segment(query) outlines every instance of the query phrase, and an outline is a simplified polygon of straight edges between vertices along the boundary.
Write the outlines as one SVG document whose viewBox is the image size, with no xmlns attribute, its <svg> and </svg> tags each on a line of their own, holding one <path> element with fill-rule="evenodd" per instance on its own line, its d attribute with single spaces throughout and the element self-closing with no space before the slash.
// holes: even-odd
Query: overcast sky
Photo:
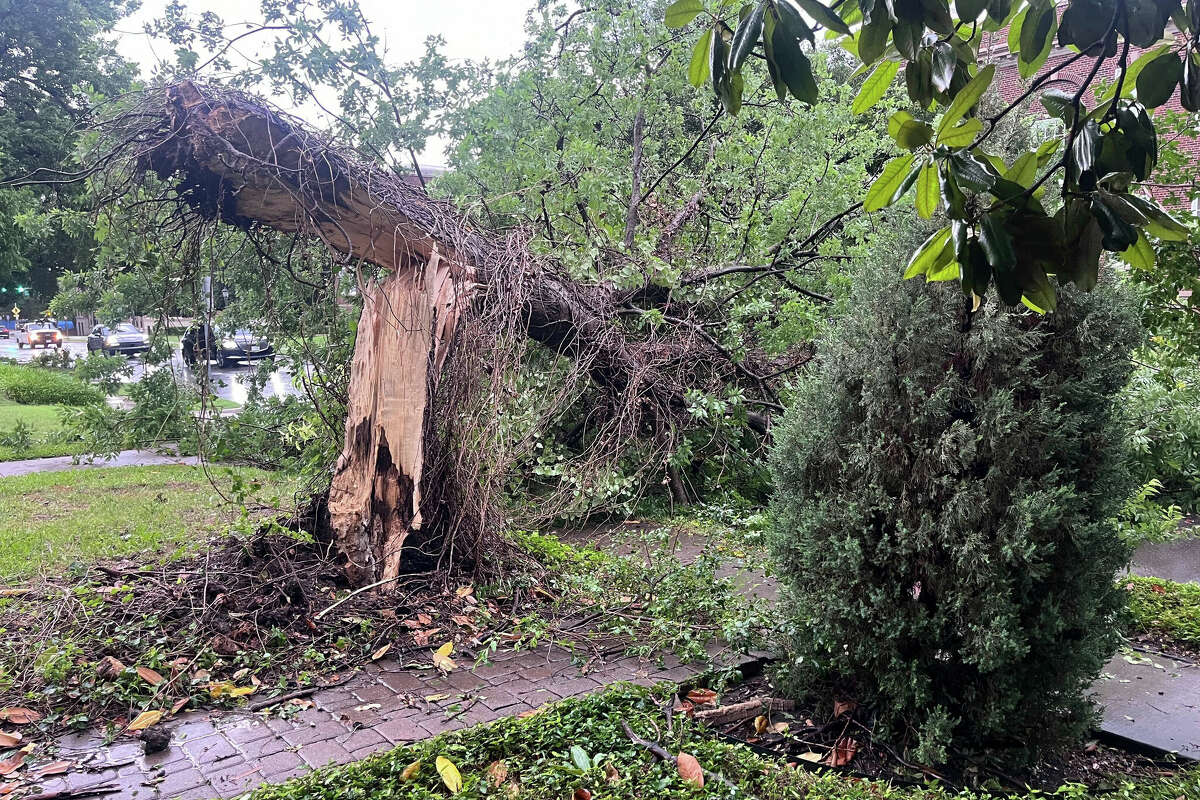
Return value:
<svg viewBox="0 0 1200 800">
<path fill-rule="evenodd" d="M 501 59 L 517 54 L 524 43 L 524 25 L 526 14 L 537 0 L 366 0 L 358 0 L 376 34 L 385 41 L 391 59 L 399 63 L 420 54 L 425 37 L 439 33 L 447 41 L 443 52 L 451 59 Z M 158 60 L 171 56 L 171 48 L 164 42 L 154 42 L 141 32 L 143 23 L 160 15 L 168 0 L 144 0 L 138 14 L 119 25 L 119 49 L 125 57 L 140 64 L 148 76 Z M 187 4 L 191 10 L 212 10 L 228 24 L 260 19 L 257 0 L 188 0 Z M 444 163 L 440 143 L 432 143 L 421 159 L 430 164 Z"/>
</svg>

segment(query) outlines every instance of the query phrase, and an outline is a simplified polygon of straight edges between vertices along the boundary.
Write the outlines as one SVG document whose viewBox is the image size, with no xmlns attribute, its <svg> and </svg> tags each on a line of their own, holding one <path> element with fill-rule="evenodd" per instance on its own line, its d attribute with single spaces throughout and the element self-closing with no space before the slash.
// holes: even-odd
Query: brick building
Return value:
<svg viewBox="0 0 1200 800">
<path fill-rule="evenodd" d="M 997 75 L 994 83 L 1004 101 L 1012 102 L 1028 88 L 1029 82 L 1020 77 L 1016 56 L 1008 51 L 1008 32 L 1006 28 L 1000 31 L 984 34 L 979 53 L 980 63 L 997 63 Z M 1083 57 L 1068 65 L 1054 76 L 1056 80 L 1043 86 L 1072 92 L 1087 78 L 1096 62 L 1093 58 Z M 1194 194 L 1194 190 L 1200 185 L 1200 176 L 1185 184 L 1155 181 L 1153 177 L 1146 183 L 1159 201 L 1167 205 L 1178 205 Z M 1200 136 L 1179 136 L 1159 130 L 1160 149 L 1166 141 L 1174 140 L 1180 150 L 1191 155 L 1192 160 L 1200 164 Z M 1056 41 L 1048 58 L 1036 75 L 1041 76 L 1075 55 L 1075 51 L 1059 46 Z M 1116 73 L 1116 58 L 1105 60 L 1097 74 L 1095 83 L 1112 81 Z M 1177 89 L 1170 100 L 1154 112 L 1159 116 L 1166 110 L 1183 112 Z M 1034 93 L 1028 106 L 1031 113 L 1044 115 L 1045 111 Z M 1129 63 L 1133 62 L 1145 49 L 1130 46 Z M 1096 104 L 1090 89 L 1084 96 L 1090 107 Z M 1193 200 L 1192 210 L 1197 212 L 1197 203 Z M 1173 24 L 1168 30 L 1175 30 Z"/>
</svg>

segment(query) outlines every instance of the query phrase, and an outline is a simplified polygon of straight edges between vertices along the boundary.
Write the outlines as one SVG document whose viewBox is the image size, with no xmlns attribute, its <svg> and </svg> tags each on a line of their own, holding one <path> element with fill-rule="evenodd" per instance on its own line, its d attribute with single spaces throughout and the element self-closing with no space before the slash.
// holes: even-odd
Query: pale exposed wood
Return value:
<svg viewBox="0 0 1200 800">
<path fill-rule="evenodd" d="M 795 705 L 794 701 L 776 698 L 761 697 L 716 708 L 694 712 L 694 719 L 711 724 L 723 724 L 757 716 L 761 714 L 779 711 L 790 711 L 794 709 Z"/>
</svg>

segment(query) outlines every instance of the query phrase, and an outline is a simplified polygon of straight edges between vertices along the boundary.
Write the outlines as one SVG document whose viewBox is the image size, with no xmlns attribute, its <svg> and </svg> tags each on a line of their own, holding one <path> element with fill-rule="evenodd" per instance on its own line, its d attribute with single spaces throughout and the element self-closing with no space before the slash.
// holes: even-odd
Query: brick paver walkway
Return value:
<svg viewBox="0 0 1200 800">
<path fill-rule="evenodd" d="M 119 790 L 110 796 L 140 800 L 175 798 L 190 800 L 232 797 L 265 782 L 278 782 L 323 765 L 353 761 L 382 749 L 532 710 L 547 702 L 593 692 L 623 680 L 649 686 L 662 681 L 681 682 L 700 669 L 667 655 L 661 663 L 626 656 L 592 663 L 585 675 L 562 648 L 498 653 L 492 663 L 472 669 L 463 666 L 445 677 L 431 670 L 417 671 L 386 661 L 373 664 L 346 684 L 311 695 L 313 705 L 289 720 L 244 712 L 190 712 L 167 724 L 172 740 L 164 752 L 145 756 L 140 740 L 123 739 L 106 746 L 97 732 L 69 735 L 59 741 L 59 758 L 77 762 L 73 772 L 43 781 L 43 793 L 110 784 Z"/>
</svg>

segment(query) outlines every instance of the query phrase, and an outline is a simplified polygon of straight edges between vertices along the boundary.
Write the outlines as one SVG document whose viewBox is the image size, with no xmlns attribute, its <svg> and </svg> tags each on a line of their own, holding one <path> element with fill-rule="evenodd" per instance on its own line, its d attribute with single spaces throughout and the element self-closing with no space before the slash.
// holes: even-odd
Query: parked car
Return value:
<svg viewBox="0 0 1200 800">
<path fill-rule="evenodd" d="M 247 328 L 228 330 L 214 329 L 204 323 L 190 329 L 184 334 L 181 344 L 181 352 L 184 362 L 191 366 L 201 361 L 216 361 L 219 367 L 225 367 L 232 363 L 240 361 L 249 361 L 273 357 L 274 353 L 272 346 L 268 339 Z"/>
<path fill-rule="evenodd" d="M 0 325 L 0 339 L 6 339 L 10 338 L 12 334 L 11 329 L 5 326 Z"/>
<path fill-rule="evenodd" d="M 40 345 L 47 350 L 52 345 L 56 348 L 61 348 L 63 344 L 62 332 L 51 322 L 45 321 L 36 321 L 24 324 L 17 329 L 15 336 L 19 350 L 28 345 L 31 349 Z"/>
<path fill-rule="evenodd" d="M 149 351 L 150 347 L 147 336 L 130 323 L 120 323 L 113 326 L 97 325 L 92 329 L 87 339 L 87 348 L 88 352 L 102 351 L 111 356 L 119 354 L 132 355 Z"/>
</svg>

